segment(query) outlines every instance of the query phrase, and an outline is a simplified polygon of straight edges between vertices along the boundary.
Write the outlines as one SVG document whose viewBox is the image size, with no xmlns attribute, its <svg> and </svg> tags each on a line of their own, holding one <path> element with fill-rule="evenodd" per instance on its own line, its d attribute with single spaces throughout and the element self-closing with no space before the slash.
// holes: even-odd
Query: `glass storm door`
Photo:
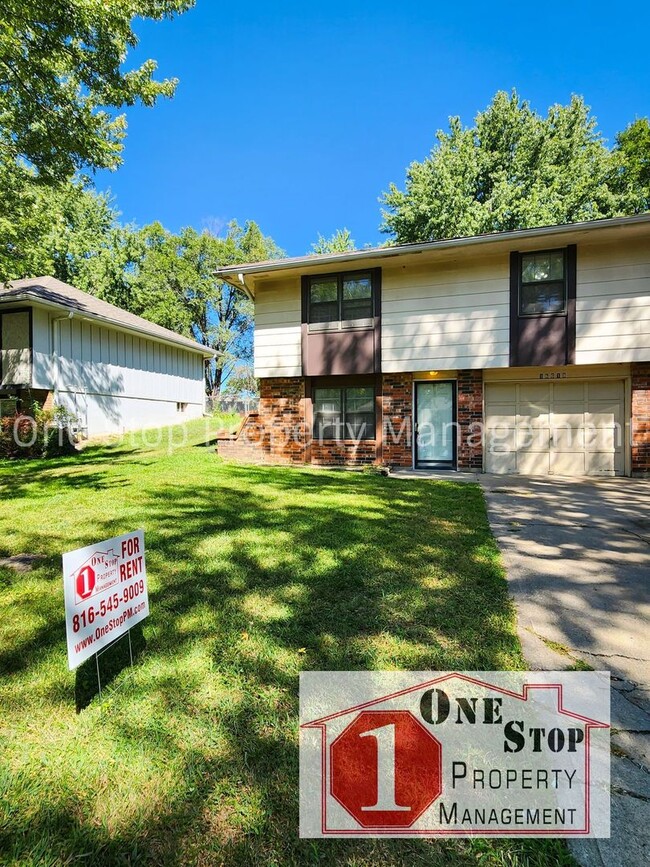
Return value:
<svg viewBox="0 0 650 867">
<path fill-rule="evenodd" d="M 455 383 L 450 381 L 432 382 L 416 382 L 416 433 L 415 462 L 417 467 L 428 467 L 451 468 L 455 467 L 456 449 L 455 403 Z"/>
</svg>

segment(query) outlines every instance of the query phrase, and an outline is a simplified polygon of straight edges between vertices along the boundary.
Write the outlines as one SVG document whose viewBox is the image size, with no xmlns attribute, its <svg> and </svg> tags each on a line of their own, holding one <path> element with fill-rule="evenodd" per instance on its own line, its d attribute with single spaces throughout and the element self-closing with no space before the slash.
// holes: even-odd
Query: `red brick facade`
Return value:
<svg viewBox="0 0 650 867">
<path fill-rule="evenodd" d="M 413 379 L 412 374 L 387 374 L 382 377 L 383 444 L 381 462 L 389 466 L 404 467 L 412 467 L 413 391 Z"/>
<path fill-rule="evenodd" d="M 304 463 L 306 458 L 307 434 L 305 419 L 305 380 L 300 378 L 261 379 L 259 411 L 248 415 L 238 433 L 231 437 L 219 437 L 217 443 L 217 453 L 225 458 L 250 462 L 293 463 Z"/>
<path fill-rule="evenodd" d="M 410 467 L 412 462 L 412 374 L 384 375 L 380 405 L 383 416 L 383 448 L 376 440 L 346 441 L 326 440 L 322 442 L 312 440 L 309 420 L 311 416 L 303 378 L 271 378 L 261 380 L 261 391 L 259 411 L 248 415 L 238 433 L 232 436 L 217 437 L 217 451 L 223 458 L 248 462 L 293 463 L 309 462 L 319 465 L 362 465 L 382 463 L 394 466 Z"/>
<path fill-rule="evenodd" d="M 375 463 L 377 458 L 376 440 L 360 440 L 359 442 L 326 440 L 320 442 L 312 439 L 311 448 L 311 463 L 324 466 L 350 466 L 369 465 Z"/>
<path fill-rule="evenodd" d="M 631 439 L 632 475 L 650 475 L 650 362 L 632 363 L 632 403 L 631 407 L 632 423 Z"/>
<path fill-rule="evenodd" d="M 218 439 L 217 452 L 227 458 L 251 462 L 294 463 L 311 463 L 321 465 L 361 465 L 377 463 L 395 467 L 412 467 L 413 410 L 413 375 L 401 374 L 383 374 L 381 395 L 377 405 L 382 414 L 382 440 L 342 441 L 331 440 L 320 442 L 311 440 L 311 404 L 305 378 L 278 378 L 262 380 L 259 412 L 249 414 L 238 435 Z M 464 370 L 457 373 L 457 410 L 458 432 L 457 466 L 459 470 L 479 472 L 483 469 L 482 431 L 483 413 L 483 376 L 481 370 Z M 650 362 L 632 364 L 632 415 L 631 448 L 633 475 L 650 475 Z"/>
<path fill-rule="evenodd" d="M 483 467 L 482 429 L 483 415 L 483 375 L 481 370 L 464 370 L 458 372 L 457 387 L 457 401 L 458 439 L 457 462 L 458 470 L 481 472 Z"/>
<path fill-rule="evenodd" d="M 251 462 L 296 463 L 310 462 L 319 465 L 363 465 L 375 463 L 396 467 L 411 467 L 413 460 L 413 375 L 401 374 L 383 374 L 381 399 L 378 403 L 382 413 L 381 444 L 375 440 L 347 441 L 326 440 L 321 442 L 311 439 L 310 414 L 304 378 L 275 378 L 262 380 L 259 412 L 249 414 L 237 435 L 218 439 L 217 452 L 225 458 Z M 458 420 L 459 426 L 458 469 L 478 471 L 482 470 L 482 450 L 479 433 L 471 426 L 482 421 L 482 371 L 460 371 L 458 375 Z"/>
</svg>

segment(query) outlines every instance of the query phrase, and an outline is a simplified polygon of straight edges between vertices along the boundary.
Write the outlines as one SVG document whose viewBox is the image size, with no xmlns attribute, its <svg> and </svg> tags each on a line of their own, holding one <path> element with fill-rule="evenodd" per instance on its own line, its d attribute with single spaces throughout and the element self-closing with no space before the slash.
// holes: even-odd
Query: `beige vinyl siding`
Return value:
<svg viewBox="0 0 650 867">
<path fill-rule="evenodd" d="M 507 366 L 509 362 L 509 267 L 507 255 L 472 261 L 468 259 L 415 268 L 390 267 L 383 270 L 382 281 L 382 368 L 383 372 L 418 371 L 433 369 L 472 369 Z"/>
<path fill-rule="evenodd" d="M 302 376 L 301 349 L 301 302 L 300 279 L 297 277 L 280 281 L 271 281 L 260 284 L 256 290 L 255 309 L 254 355 L 255 363 L 255 377 L 265 377 Z"/>
<path fill-rule="evenodd" d="M 576 341 L 576 364 L 589 364 L 646 360 L 650 358 L 650 243 L 644 239 L 621 243 L 612 242 L 598 245 L 579 245 L 577 261 Z"/>
</svg>

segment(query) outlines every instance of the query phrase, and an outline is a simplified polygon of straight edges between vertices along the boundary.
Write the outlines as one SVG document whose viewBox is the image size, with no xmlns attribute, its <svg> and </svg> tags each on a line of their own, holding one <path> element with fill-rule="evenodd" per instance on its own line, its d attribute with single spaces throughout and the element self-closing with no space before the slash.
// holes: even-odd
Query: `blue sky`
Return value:
<svg viewBox="0 0 650 867">
<path fill-rule="evenodd" d="M 542 113 L 554 102 L 567 103 L 572 93 L 584 94 L 608 140 L 635 117 L 650 115 L 650 65 L 647 61 L 650 8 L 645 3 L 607 4 L 576 2 L 515 3 L 421 2 L 374 0 L 370 2 L 274 2 L 222 3 L 217 0 L 197 0 L 196 8 L 172 21 L 139 25 L 140 47 L 130 56 L 127 67 L 151 56 L 159 62 L 159 75 L 180 78 L 177 95 L 152 109 L 130 108 L 123 166 L 115 173 L 98 174 L 96 187 L 112 190 L 123 220 L 144 224 L 157 219 L 174 232 L 186 225 L 219 229 L 231 218 L 256 220 L 290 256 L 306 253 L 319 232 L 326 236 L 347 225 L 358 245 L 382 242 L 379 196 L 392 180 L 402 187 L 406 165 L 430 152 L 436 130 L 456 113 L 468 124 L 498 90 L 515 88 Z"/>
</svg>

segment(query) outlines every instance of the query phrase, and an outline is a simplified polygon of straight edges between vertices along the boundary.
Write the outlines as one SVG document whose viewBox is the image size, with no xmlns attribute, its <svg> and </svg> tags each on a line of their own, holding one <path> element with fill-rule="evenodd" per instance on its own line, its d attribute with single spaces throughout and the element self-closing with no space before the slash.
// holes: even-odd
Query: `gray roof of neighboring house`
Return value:
<svg viewBox="0 0 650 867">
<path fill-rule="evenodd" d="M 18 301 L 40 302 L 48 306 L 54 306 L 93 320 L 102 320 L 108 324 L 173 344 L 200 352 L 208 358 L 216 355 L 213 350 L 194 341 L 91 295 L 50 276 L 13 280 L 4 285 L 0 284 L 0 304 Z"/>
</svg>

